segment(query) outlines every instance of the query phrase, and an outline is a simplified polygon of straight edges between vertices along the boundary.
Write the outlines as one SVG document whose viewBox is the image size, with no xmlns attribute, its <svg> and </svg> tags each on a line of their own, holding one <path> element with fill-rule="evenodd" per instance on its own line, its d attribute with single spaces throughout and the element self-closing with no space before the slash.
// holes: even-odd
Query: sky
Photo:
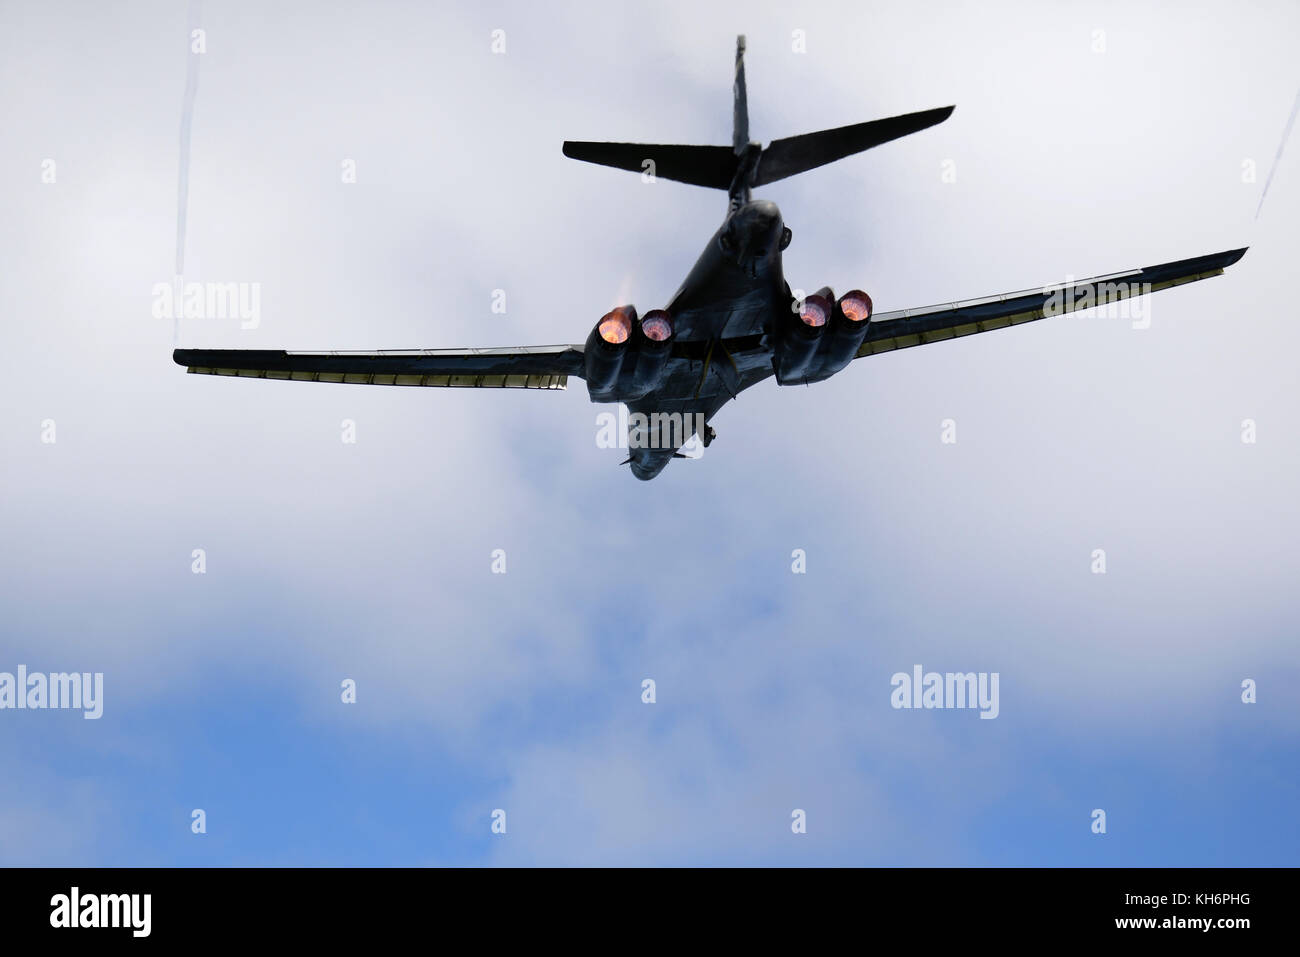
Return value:
<svg viewBox="0 0 1300 957">
<path fill-rule="evenodd" d="M 1300 143 L 1283 155 L 1259 219 L 1254 214 L 1296 94 L 1293 3 L 1189 4 L 1173 18 L 1157 4 L 662 4 L 634 11 L 608 4 L 205 3 L 190 156 L 184 279 L 259 284 L 261 321 L 155 319 L 153 289 L 174 277 L 181 111 L 191 44 L 185 3 L 0 3 L 0 310 L 7 319 L 0 361 L 0 671 L 103 673 L 103 712 L 0 709 L 0 865 L 1253 865 L 1299 864 L 1300 627 L 1295 258 Z M 792 287 L 866 288 L 880 312 L 1028 288 L 1246 246 L 1251 251 L 1222 277 L 1155 294 L 1148 328 L 1090 313 L 868 358 L 810 389 L 761 384 L 718 413 L 710 449 L 642 484 L 598 441 L 597 413 L 578 380 L 566 391 L 400 389 L 185 376 L 171 348 L 431 348 L 579 342 L 612 304 L 664 305 L 726 212 L 721 193 L 566 160 L 563 139 L 728 144 L 735 35 L 746 33 L 751 135 L 760 141 L 956 103 L 947 123 L 757 192 L 779 204 L 794 237 L 784 263 Z M 999 675 L 999 711 L 893 708 L 893 676 L 917 667 Z"/>
</svg>

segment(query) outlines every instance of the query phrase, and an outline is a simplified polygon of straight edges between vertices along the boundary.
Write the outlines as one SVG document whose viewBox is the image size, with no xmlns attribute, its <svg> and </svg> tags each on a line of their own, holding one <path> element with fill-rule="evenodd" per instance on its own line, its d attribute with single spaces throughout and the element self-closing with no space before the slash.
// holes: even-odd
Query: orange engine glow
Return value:
<svg viewBox="0 0 1300 957">
<path fill-rule="evenodd" d="M 839 301 L 840 307 L 846 318 L 855 323 L 870 319 L 872 312 L 872 302 L 868 295 L 860 290 L 852 290 L 844 295 Z"/>
<path fill-rule="evenodd" d="M 823 298 L 819 296 L 809 296 L 804 301 L 799 314 L 804 324 L 811 327 L 819 327 L 825 325 L 829 317 L 829 309 Z"/>
<path fill-rule="evenodd" d="M 621 344 L 629 338 L 632 326 L 631 317 L 622 309 L 615 309 L 605 315 L 598 324 L 598 333 L 605 342 L 611 344 Z"/>
<path fill-rule="evenodd" d="M 652 310 L 642 317 L 641 324 L 642 330 L 648 340 L 658 342 L 666 341 L 673 336 L 673 327 L 668 312 L 661 310 Z"/>
</svg>

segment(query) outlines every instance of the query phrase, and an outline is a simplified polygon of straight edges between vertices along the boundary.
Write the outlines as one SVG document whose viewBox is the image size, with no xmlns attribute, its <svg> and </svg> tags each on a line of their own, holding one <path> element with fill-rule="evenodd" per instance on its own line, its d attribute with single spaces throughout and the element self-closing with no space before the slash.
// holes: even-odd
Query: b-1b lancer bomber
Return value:
<svg viewBox="0 0 1300 957">
<path fill-rule="evenodd" d="M 954 111 L 950 106 L 776 140 L 765 147 L 749 139 L 743 36 L 736 49 L 731 146 L 667 145 L 570 141 L 562 145 L 566 157 L 704 187 L 728 191 L 727 215 L 674 296 L 662 307 L 640 314 L 630 305 L 617 306 L 599 319 L 583 344 L 495 349 L 332 352 L 177 349 L 173 359 L 191 373 L 322 382 L 447 387 L 564 389 L 570 375 L 585 379 L 592 402 L 626 404 L 629 410 L 628 463 L 637 479 L 657 476 L 696 433 L 706 447 L 715 438 L 710 420 L 726 402 L 771 376 L 782 386 L 811 384 L 831 377 L 857 358 L 1011 326 L 1219 275 L 1247 251 L 1238 249 L 1066 284 L 938 306 L 876 314 L 868 294 L 856 288 L 836 298 L 828 287 L 797 300 L 783 275 L 782 254 L 793 237 L 775 203 L 752 197 L 752 190 L 944 122 Z M 649 429 L 646 422 L 672 423 L 672 429 Z"/>
</svg>

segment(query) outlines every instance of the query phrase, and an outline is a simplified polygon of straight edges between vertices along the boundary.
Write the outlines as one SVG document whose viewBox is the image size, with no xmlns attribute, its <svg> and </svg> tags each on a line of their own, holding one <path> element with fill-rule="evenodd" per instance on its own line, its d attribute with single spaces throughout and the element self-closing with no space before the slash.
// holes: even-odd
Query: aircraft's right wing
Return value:
<svg viewBox="0 0 1300 957">
<path fill-rule="evenodd" d="M 583 347 L 576 344 L 497 349 L 298 352 L 229 349 L 221 350 L 176 349 L 172 357 L 190 373 L 242 377 L 344 383 L 437 387 L 566 389 L 568 375 L 583 376 Z"/>
<path fill-rule="evenodd" d="M 861 357 L 992 330 L 1097 306 L 1222 274 L 1225 268 L 1239 261 L 1247 250 L 1243 248 L 1075 282 L 997 296 L 875 315 L 871 319 L 865 339 L 856 356 Z"/>
</svg>

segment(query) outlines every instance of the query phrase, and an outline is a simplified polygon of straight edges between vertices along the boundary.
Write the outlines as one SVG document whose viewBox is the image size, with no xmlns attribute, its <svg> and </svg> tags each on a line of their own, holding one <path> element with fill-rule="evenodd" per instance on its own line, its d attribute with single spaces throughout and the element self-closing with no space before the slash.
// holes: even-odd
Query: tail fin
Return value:
<svg viewBox="0 0 1300 957">
<path fill-rule="evenodd" d="M 746 47 L 744 35 L 739 35 L 737 41 L 735 63 L 735 75 L 733 89 L 733 152 L 739 157 L 749 144 L 749 138 L 746 83 L 744 69 L 744 55 Z"/>
<path fill-rule="evenodd" d="M 754 157 L 759 148 L 749 142 L 747 95 L 744 67 L 745 36 L 737 37 L 733 99 L 733 146 L 665 145 L 571 141 L 563 143 L 564 155 L 575 159 L 704 187 L 723 189 L 748 199 L 748 190 L 804 172 L 943 122 L 956 107 L 950 106 L 776 140 Z"/>
</svg>

